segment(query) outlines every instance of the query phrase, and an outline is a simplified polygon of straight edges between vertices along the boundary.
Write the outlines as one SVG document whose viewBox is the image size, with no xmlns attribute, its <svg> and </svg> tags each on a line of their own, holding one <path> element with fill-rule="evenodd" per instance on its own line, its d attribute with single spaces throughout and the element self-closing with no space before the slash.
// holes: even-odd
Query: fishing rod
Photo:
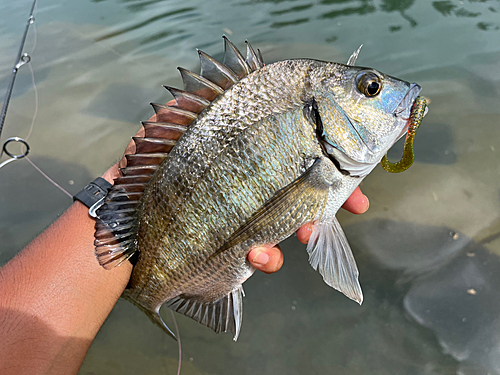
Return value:
<svg viewBox="0 0 500 375">
<path fill-rule="evenodd" d="M 31 9 L 30 13 L 22 39 L 20 47 L 10 80 L 0 116 L 0 138 L 4 124 L 14 85 L 18 70 L 24 65 L 30 62 L 31 58 L 29 54 L 23 52 L 25 43 L 30 26 L 34 23 L 35 19 L 33 15 L 37 0 L 34 0 Z M 11 161 L 25 157 L 29 151 L 29 146 L 26 140 L 19 137 L 11 137 L 4 144 L 0 156 L 4 152 L 13 159 Z M 26 146 L 26 152 L 16 155 L 7 151 L 7 145 L 12 142 L 20 142 Z"/>
<path fill-rule="evenodd" d="M 26 139 L 19 137 L 12 137 L 7 139 L 0 150 L 0 159 L 4 153 L 10 158 L 0 164 L 0 168 L 14 161 L 24 158 L 45 178 L 56 187 L 69 197 L 73 196 L 69 193 L 47 175 L 27 157 L 30 151 L 30 147 L 27 141 L 31 135 L 35 121 L 38 108 L 38 95 L 33 70 L 31 65 L 29 65 L 31 72 L 33 86 L 35 93 L 35 112 L 33 116 L 31 127 L 27 136 Z M 24 47 L 29 29 L 35 20 L 34 14 L 37 0 L 34 0 L 31 7 L 30 13 L 24 33 L 22 38 L 20 47 L 15 64 L 13 69 L 11 78 L 0 116 L 0 137 L 5 120 L 17 73 L 22 66 L 31 62 L 31 56 L 27 53 L 23 53 Z M 10 152 L 7 147 L 13 142 L 22 144 L 25 149 L 18 154 Z M 36 27 L 35 29 L 35 45 L 30 53 L 33 54 L 36 44 Z"/>
</svg>

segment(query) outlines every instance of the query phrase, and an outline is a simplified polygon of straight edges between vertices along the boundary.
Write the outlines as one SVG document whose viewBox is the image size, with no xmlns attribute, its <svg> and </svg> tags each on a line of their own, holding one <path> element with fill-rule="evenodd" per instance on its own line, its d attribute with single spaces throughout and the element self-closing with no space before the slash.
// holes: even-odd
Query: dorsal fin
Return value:
<svg viewBox="0 0 500 375">
<path fill-rule="evenodd" d="M 161 164 L 166 157 L 168 153 L 152 153 L 148 154 L 132 154 L 126 155 L 127 165 L 126 170 L 129 166 L 131 167 L 147 165 L 157 165 Z"/>
<path fill-rule="evenodd" d="M 133 176 L 142 175 L 150 175 L 154 173 L 158 167 L 158 165 L 138 165 L 136 166 L 129 166 L 125 168 L 120 168 L 120 172 L 121 171 L 123 176 L 130 176 L 135 175 Z"/>
<path fill-rule="evenodd" d="M 183 109 L 179 107 L 159 104 L 155 103 L 151 103 L 156 115 L 156 122 L 168 122 L 176 124 L 188 126 L 190 124 L 197 118 L 197 114 L 193 112 Z"/>
<path fill-rule="evenodd" d="M 261 60 L 254 50 L 250 43 L 246 40 L 247 52 L 246 62 L 252 71 L 258 70 L 264 66 L 263 62 Z"/>
<path fill-rule="evenodd" d="M 189 92 L 182 90 L 170 87 L 171 86 L 164 86 L 164 88 L 168 90 L 173 96 L 176 102 L 175 106 L 185 109 L 192 112 L 199 113 L 207 107 L 211 103 L 204 98 Z"/>
<path fill-rule="evenodd" d="M 238 77 L 240 79 L 246 76 L 251 73 L 251 69 L 248 65 L 238 49 L 229 41 L 230 40 L 223 35 L 224 43 L 224 57 L 223 64 L 232 70 Z"/>
<path fill-rule="evenodd" d="M 202 51 L 198 50 L 200 60 L 201 70 L 201 76 L 215 83 L 219 86 L 225 90 L 230 87 L 239 80 L 236 74 L 224 65 Z"/>
<path fill-rule="evenodd" d="M 251 45 L 246 41 L 247 55 L 245 60 L 240 51 L 224 36 L 224 58 L 222 63 L 199 50 L 201 73 L 197 74 L 182 68 L 178 68 L 184 83 L 184 90 L 176 89 L 169 86 L 164 86 L 174 97 L 175 103 L 167 105 L 151 103 L 156 114 L 155 121 L 146 121 L 142 123 L 145 131 L 144 137 L 133 137 L 136 149 L 134 154 L 126 155 L 127 166 L 121 169 L 122 176 L 114 180 L 115 184 L 110 190 L 103 206 L 97 210 L 98 219 L 96 223 L 95 242 L 95 252 L 100 264 L 107 269 L 114 267 L 131 258 L 137 250 L 137 210 L 140 206 L 142 195 L 149 181 L 185 131 L 210 104 L 238 81 L 264 66 L 260 51 L 255 52 Z"/>
<path fill-rule="evenodd" d="M 260 50 L 261 49 L 257 49 L 257 56 L 259 60 L 259 62 L 262 68 L 265 65 L 262 54 Z"/>
<path fill-rule="evenodd" d="M 177 68 L 180 72 L 183 80 L 184 86 L 185 91 L 195 93 L 200 96 L 207 100 L 212 101 L 224 92 L 222 88 L 213 82 L 197 74 L 183 68 Z"/>
<path fill-rule="evenodd" d="M 186 130 L 186 126 L 174 123 L 166 122 L 153 122 L 147 121 L 142 123 L 145 130 L 145 138 L 164 138 L 170 140 L 178 140 L 185 131 Z"/>
<path fill-rule="evenodd" d="M 149 138 L 133 137 L 136 147 L 136 152 L 140 154 L 149 153 L 168 153 L 172 149 L 176 142 L 176 141 L 168 139 L 154 138 Z"/>
</svg>

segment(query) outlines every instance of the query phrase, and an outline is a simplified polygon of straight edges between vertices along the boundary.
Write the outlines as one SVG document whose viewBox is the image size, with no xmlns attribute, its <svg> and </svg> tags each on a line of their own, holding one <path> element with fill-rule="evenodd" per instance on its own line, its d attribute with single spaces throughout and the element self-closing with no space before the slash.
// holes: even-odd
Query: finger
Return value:
<svg viewBox="0 0 500 375">
<path fill-rule="evenodd" d="M 279 246 L 269 247 L 262 246 L 252 249 L 247 256 L 248 261 L 252 264 L 252 266 L 261 271 L 268 274 L 273 273 L 277 271 L 282 267 L 284 259 L 281 251 Z"/>
<path fill-rule="evenodd" d="M 361 214 L 367 211 L 369 207 L 369 201 L 367 197 L 362 193 L 359 187 L 355 189 L 355 190 L 347 200 L 342 207 L 352 213 L 357 214 Z M 300 227 L 296 233 L 298 239 L 302 244 L 307 244 L 312 233 L 313 229 L 313 223 L 307 223 Z"/>
<path fill-rule="evenodd" d="M 301 243 L 306 244 L 307 244 L 312 233 L 313 229 L 313 224 L 311 223 L 307 223 L 300 227 L 296 233 L 298 239 Z"/>
<path fill-rule="evenodd" d="M 358 186 L 351 195 L 346 201 L 342 207 L 348 211 L 354 214 L 360 214 L 364 213 L 368 210 L 369 206 L 369 201 L 367 197 L 362 193 Z"/>
</svg>

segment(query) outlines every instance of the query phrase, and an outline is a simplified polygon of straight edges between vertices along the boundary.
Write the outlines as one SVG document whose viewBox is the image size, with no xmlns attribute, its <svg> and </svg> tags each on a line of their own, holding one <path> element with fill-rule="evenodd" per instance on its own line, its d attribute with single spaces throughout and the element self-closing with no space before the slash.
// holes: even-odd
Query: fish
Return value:
<svg viewBox="0 0 500 375">
<path fill-rule="evenodd" d="M 109 270 L 128 260 L 135 265 L 123 297 L 134 304 L 165 332 L 174 338 L 174 334 L 161 318 L 160 309 L 163 305 L 208 327 L 217 332 L 232 332 L 235 342 L 241 331 L 244 293 L 242 284 L 256 271 L 246 258 L 252 248 L 265 244 L 275 245 L 290 236 L 305 223 L 313 223 L 313 230 L 307 248 L 310 263 L 321 275 L 327 284 L 361 305 L 363 299 L 358 270 L 351 248 L 335 214 L 358 185 L 375 167 L 395 142 L 407 132 L 413 104 L 421 91 L 421 87 L 368 68 L 355 66 L 360 49 L 353 53 L 346 64 L 302 58 L 264 64 L 261 52 L 246 42 L 246 57 L 224 36 L 224 51 L 222 63 L 200 50 L 200 75 L 179 67 L 185 89 L 164 86 L 176 99 L 173 105 L 152 104 L 156 116 L 155 121 L 143 122 L 145 137 L 135 137 L 136 154 L 126 155 L 127 162 L 97 213 L 95 237 L 95 254 L 100 265 Z"/>
</svg>

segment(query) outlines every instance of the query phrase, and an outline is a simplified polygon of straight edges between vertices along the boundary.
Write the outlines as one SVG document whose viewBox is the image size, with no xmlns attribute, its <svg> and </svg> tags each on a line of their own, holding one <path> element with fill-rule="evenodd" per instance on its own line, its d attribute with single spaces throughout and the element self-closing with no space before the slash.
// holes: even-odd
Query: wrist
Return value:
<svg viewBox="0 0 500 375">
<path fill-rule="evenodd" d="M 102 176 L 104 179 L 113 185 L 114 183 L 114 179 L 121 177 L 121 172 L 120 172 L 118 163 L 116 163 L 107 170 Z"/>
</svg>

